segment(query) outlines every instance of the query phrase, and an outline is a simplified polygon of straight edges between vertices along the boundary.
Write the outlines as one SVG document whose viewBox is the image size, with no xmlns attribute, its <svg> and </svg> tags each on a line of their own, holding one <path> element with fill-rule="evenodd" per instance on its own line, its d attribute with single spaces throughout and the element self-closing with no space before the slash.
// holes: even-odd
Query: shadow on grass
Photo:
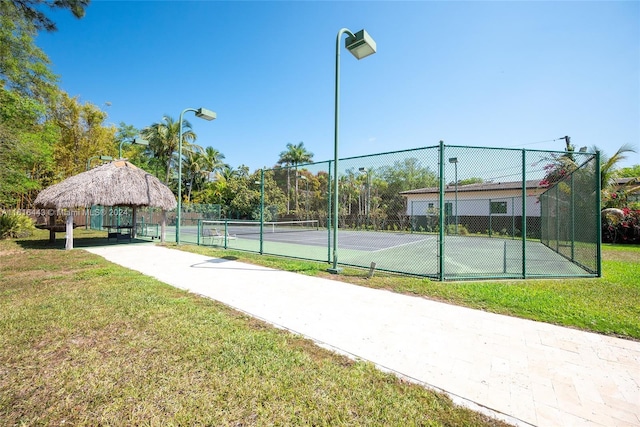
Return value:
<svg viewBox="0 0 640 427">
<path fill-rule="evenodd" d="M 147 238 L 121 239 L 117 240 L 113 238 L 109 239 L 107 237 L 99 236 L 88 236 L 84 237 L 74 238 L 73 243 L 73 249 L 79 249 L 102 246 L 123 245 L 138 244 L 151 243 L 153 239 Z M 65 238 L 58 238 L 53 242 L 49 242 L 48 233 L 46 238 L 39 239 L 35 238 L 25 239 L 18 239 L 14 241 L 24 249 L 56 249 L 65 250 L 66 242 Z M 153 240 L 155 243 L 157 240 Z"/>
</svg>

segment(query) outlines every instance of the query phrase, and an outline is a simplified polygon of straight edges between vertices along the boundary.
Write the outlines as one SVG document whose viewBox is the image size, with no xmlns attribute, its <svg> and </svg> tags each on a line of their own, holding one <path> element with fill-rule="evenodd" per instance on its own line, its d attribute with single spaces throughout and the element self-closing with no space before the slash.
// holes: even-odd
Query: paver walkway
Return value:
<svg viewBox="0 0 640 427">
<path fill-rule="evenodd" d="M 275 325 L 305 336 L 334 350 L 373 362 L 379 367 L 449 393 L 454 400 L 519 425 L 554 426 L 640 426 L 640 343 L 436 302 L 423 298 L 403 295 L 231 261 L 209 257 L 147 244 L 139 245 L 114 245 L 86 249 L 113 262 L 151 276 L 176 287 L 209 297 Z"/>
</svg>

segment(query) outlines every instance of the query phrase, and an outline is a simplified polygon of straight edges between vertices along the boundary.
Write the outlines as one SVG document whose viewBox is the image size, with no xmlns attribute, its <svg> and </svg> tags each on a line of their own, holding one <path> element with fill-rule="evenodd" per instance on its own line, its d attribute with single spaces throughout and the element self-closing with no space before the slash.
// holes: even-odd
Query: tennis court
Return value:
<svg viewBox="0 0 640 427">
<path fill-rule="evenodd" d="M 448 278 L 477 278 L 490 277 L 517 278 L 525 276 L 588 276 L 592 274 L 538 241 L 526 240 L 523 248 L 523 240 L 481 236 L 446 236 L 444 245 L 440 245 L 438 234 L 429 233 L 391 232 L 340 229 L 338 236 L 338 258 L 340 264 L 367 268 L 374 262 L 377 269 L 429 277 L 439 277 L 440 268 L 444 268 Z M 181 239 L 192 243 L 298 258 L 329 262 L 332 258 L 332 236 L 328 229 L 319 227 L 316 221 L 306 221 L 271 223 L 264 223 L 260 233 L 260 223 L 255 221 L 202 221 L 197 227 L 182 227 Z M 442 265 L 439 256 L 441 252 L 445 253 Z"/>
</svg>

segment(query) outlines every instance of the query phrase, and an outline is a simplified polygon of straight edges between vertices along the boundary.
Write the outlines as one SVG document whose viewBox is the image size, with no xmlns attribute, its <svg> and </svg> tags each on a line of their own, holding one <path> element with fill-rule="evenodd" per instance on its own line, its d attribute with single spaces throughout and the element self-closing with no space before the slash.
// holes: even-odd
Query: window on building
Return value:
<svg viewBox="0 0 640 427">
<path fill-rule="evenodd" d="M 507 202 L 497 202 L 491 201 L 490 204 L 490 210 L 491 214 L 506 214 L 507 212 Z"/>
</svg>

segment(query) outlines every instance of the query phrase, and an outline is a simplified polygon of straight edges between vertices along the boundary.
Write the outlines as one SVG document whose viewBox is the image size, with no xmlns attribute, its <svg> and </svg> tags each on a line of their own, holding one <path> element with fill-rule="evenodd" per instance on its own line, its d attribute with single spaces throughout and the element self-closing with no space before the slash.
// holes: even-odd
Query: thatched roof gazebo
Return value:
<svg viewBox="0 0 640 427">
<path fill-rule="evenodd" d="M 164 241 L 166 211 L 175 208 L 177 204 L 176 198 L 170 189 L 151 174 L 122 159 L 101 165 L 90 170 L 68 178 L 57 184 L 50 186 L 39 193 L 34 203 L 37 208 L 61 210 L 68 209 L 66 227 L 67 249 L 71 249 L 73 245 L 73 214 L 71 210 L 79 208 L 89 208 L 94 205 L 111 206 L 125 206 L 133 208 L 133 232 L 135 232 L 136 208 L 147 206 L 160 208 L 164 211 L 162 225 L 161 240 Z"/>
</svg>

